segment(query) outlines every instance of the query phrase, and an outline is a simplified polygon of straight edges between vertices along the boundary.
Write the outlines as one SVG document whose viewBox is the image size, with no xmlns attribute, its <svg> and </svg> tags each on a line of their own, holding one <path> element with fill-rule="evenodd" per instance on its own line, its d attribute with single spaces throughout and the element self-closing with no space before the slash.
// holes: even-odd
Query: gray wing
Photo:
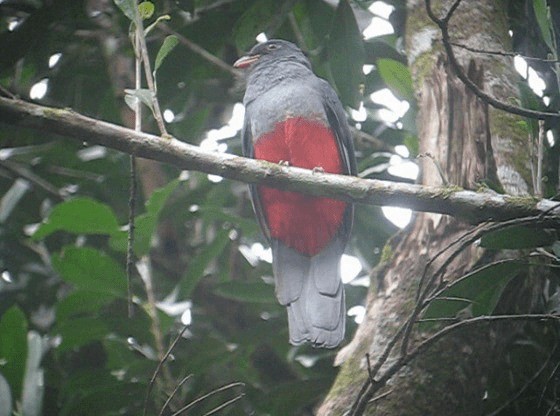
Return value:
<svg viewBox="0 0 560 416">
<path fill-rule="evenodd" d="M 264 236 L 270 244 L 270 234 L 262 206 L 256 184 L 249 184 L 250 196 L 254 212 L 256 216 Z M 247 110 L 246 112 L 242 132 L 242 149 L 244 157 L 254 158 L 254 150 L 250 118 Z"/>
<path fill-rule="evenodd" d="M 318 78 L 319 86 L 323 96 L 324 108 L 328 120 L 329 126 L 335 134 L 339 150 L 342 157 L 343 164 L 345 169 L 344 173 L 353 176 L 357 175 L 357 167 L 353 142 L 351 133 L 346 118 L 346 114 L 338 97 L 332 87 L 325 80 Z M 339 231 L 339 236 L 343 241 L 345 245 L 350 235 L 353 223 L 354 209 L 353 204 L 348 204 L 342 225 Z"/>
</svg>

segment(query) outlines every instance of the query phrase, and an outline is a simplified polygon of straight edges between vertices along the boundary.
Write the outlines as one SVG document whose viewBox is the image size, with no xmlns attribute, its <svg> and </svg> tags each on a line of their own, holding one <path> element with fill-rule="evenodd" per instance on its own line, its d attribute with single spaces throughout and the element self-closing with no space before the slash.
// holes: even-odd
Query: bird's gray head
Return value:
<svg viewBox="0 0 560 416">
<path fill-rule="evenodd" d="M 305 66 L 310 69 L 311 67 L 309 61 L 300 49 L 294 44 L 285 40 L 273 39 L 266 42 L 255 45 L 247 54 L 239 59 L 234 63 L 234 67 L 244 69 L 248 69 L 251 73 L 259 68 L 268 66 L 272 63 L 287 62 L 300 64 Z"/>
</svg>

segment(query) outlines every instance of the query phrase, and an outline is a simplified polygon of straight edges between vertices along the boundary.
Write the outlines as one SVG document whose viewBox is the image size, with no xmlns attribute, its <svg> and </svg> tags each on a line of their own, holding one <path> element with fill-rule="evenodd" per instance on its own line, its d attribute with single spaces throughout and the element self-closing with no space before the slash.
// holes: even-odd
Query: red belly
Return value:
<svg viewBox="0 0 560 416">
<path fill-rule="evenodd" d="M 271 237 L 279 240 L 303 254 L 313 256 L 322 250 L 335 235 L 341 224 L 346 206 L 345 202 L 327 198 L 307 196 L 299 193 L 286 191 L 260 186 L 259 191 L 261 202 Z M 318 122 L 296 117 L 278 123 L 273 131 L 262 135 L 255 144 L 255 158 L 277 163 L 283 160 L 293 166 L 311 169 L 318 167 L 329 173 L 343 173 L 342 163 L 335 137 L 329 128 Z"/>
</svg>

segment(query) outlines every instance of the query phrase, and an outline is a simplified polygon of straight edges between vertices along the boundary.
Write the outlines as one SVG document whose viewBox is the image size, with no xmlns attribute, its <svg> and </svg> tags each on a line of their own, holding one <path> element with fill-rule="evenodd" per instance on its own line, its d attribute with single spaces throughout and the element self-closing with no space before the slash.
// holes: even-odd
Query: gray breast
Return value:
<svg viewBox="0 0 560 416">
<path fill-rule="evenodd" d="M 315 120 L 327 124 L 327 118 L 320 95 L 316 89 L 291 84 L 278 85 L 261 95 L 250 103 L 251 123 L 252 137 L 256 139 L 265 133 L 272 131 L 277 123 L 288 118 L 305 116 L 305 118 Z"/>
</svg>

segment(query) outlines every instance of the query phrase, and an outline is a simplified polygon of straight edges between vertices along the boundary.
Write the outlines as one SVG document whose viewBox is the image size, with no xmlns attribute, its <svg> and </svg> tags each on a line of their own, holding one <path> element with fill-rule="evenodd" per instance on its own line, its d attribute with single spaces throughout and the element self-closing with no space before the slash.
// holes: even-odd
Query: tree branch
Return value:
<svg viewBox="0 0 560 416">
<path fill-rule="evenodd" d="M 257 183 L 292 191 L 298 191 L 312 195 L 330 197 L 350 202 L 374 205 L 386 205 L 404 207 L 417 211 L 445 214 L 472 222 L 479 222 L 488 220 L 501 221 L 513 218 L 540 215 L 551 215 L 560 218 L 560 204 L 550 200 L 502 195 L 491 192 L 476 192 L 463 190 L 457 187 L 434 187 L 329 174 L 240 157 L 229 154 L 205 151 L 196 146 L 190 145 L 173 138 L 169 139 L 155 136 L 84 116 L 68 109 L 58 109 L 0 97 L 0 122 L 15 126 L 25 127 L 57 134 L 82 142 L 95 143 L 133 155 L 168 163 L 182 169 L 199 171 L 249 183 Z"/>
<path fill-rule="evenodd" d="M 442 40 L 450 65 L 458 78 L 479 98 L 488 104 L 493 107 L 507 112 L 513 114 L 534 119 L 545 120 L 560 119 L 560 113 L 556 112 L 542 112 L 508 104 L 493 97 L 482 90 L 465 74 L 454 53 L 448 27 L 449 22 L 454 12 L 462 1 L 456 0 L 450 8 L 444 18 L 438 18 L 435 14 L 431 6 L 431 0 L 425 0 L 426 10 L 429 17 L 440 29 L 442 36 Z"/>
</svg>

